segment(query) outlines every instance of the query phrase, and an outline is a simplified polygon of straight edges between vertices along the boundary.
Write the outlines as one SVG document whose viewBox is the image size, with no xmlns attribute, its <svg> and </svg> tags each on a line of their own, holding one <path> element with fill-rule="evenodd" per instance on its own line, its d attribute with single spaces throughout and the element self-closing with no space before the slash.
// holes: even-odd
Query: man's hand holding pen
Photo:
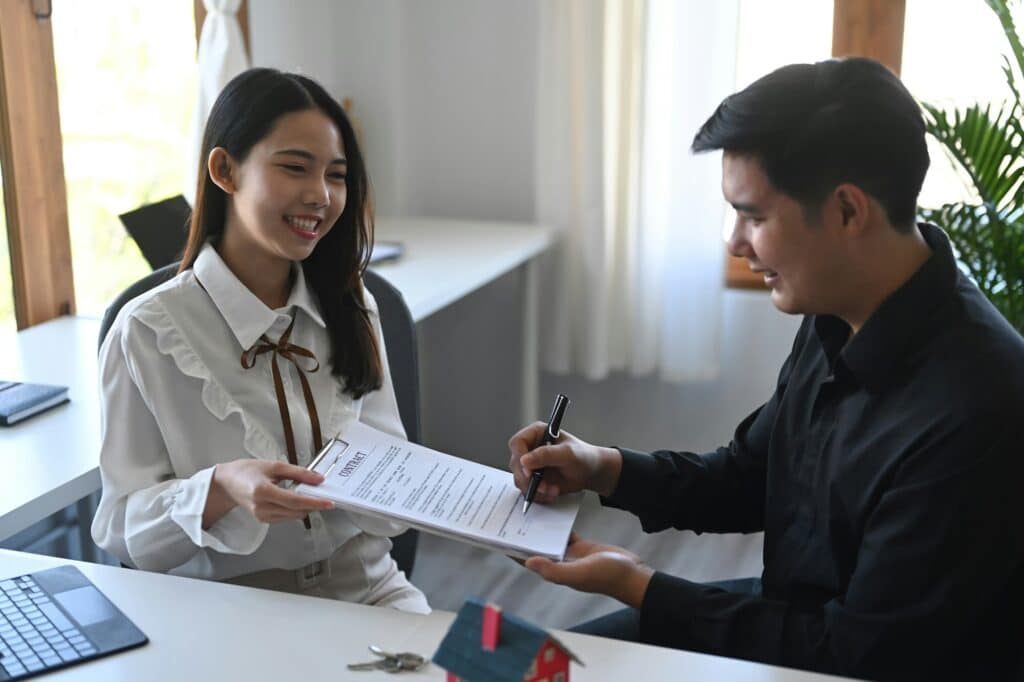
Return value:
<svg viewBox="0 0 1024 682">
<path fill-rule="evenodd" d="M 530 476 L 534 470 L 545 468 L 544 478 L 538 489 L 536 498 L 538 502 L 549 503 L 560 495 L 585 490 L 593 490 L 604 496 L 610 495 L 616 487 L 621 469 L 621 454 L 615 449 L 591 445 L 562 429 L 556 443 L 534 448 L 535 444 L 540 441 L 548 426 L 539 420 L 517 432 L 509 441 L 510 466 L 516 485 L 525 495 L 528 489 Z"/>
<path fill-rule="evenodd" d="M 516 485 L 525 495 L 528 491 L 531 473 L 543 467 L 544 477 L 537 490 L 535 502 L 547 503 L 562 495 L 584 490 L 592 490 L 604 496 L 611 495 L 617 487 L 622 466 L 621 453 L 616 449 L 596 446 L 581 440 L 562 429 L 555 444 L 534 446 L 541 441 L 548 425 L 539 421 L 520 430 L 509 440 L 510 466 Z M 653 571 L 631 552 L 615 546 L 590 542 L 573 533 L 563 562 L 554 562 L 542 557 L 531 557 L 524 564 L 550 582 L 566 585 L 581 591 L 605 594 L 636 608 L 640 607 Z"/>
</svg>

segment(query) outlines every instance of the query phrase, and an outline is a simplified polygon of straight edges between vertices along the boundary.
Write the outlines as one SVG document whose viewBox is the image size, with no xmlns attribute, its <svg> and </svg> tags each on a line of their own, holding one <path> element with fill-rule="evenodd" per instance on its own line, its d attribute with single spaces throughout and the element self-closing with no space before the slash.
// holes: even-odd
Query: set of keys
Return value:
<svg viewBox="0 0 1024 682">
<path fill-rule="evenodd" d="M 396 673 L 406 671 L 417 671 L 421 669 L 427 664 L 427 660 L 421 655 L 409 652 L 397 653 L 390 653 L 376 646 L 370 645 L 369 650 L 378 657 L 376 660 L 364 663 L 350 664 L 346 667 L 353 671 L 381 670 L 390 673 Z"/>
</svg>

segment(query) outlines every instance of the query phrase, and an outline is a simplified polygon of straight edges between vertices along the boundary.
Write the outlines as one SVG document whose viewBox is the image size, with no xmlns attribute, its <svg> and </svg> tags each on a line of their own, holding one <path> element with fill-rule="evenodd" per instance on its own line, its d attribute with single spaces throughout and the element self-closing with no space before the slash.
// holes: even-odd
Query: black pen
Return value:
<svg viewBox="0 0 1024 682">
<path fill-rule="evenodd" d="M 534 449 L 557 442 L 560 432 L 560 425 L 566 409 L 570 401 L 565 395 L 560 393 L 556 397 L 545 431 L 540 441 Z M 523 514 L 525 515 L 532 504 L 544 472 L 543 467 L 532 472 L 524 501 Z"/>
</svg>

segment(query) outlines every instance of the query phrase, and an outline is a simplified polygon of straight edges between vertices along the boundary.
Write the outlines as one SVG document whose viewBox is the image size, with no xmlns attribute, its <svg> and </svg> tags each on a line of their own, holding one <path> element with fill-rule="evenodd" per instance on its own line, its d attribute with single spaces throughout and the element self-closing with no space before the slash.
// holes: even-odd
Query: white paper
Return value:
<svg viewBox="0 0 1024 682">
<path fill-rule="evenodd" d="M 561 561 L 580 505 L 581 494 L 560 497 L 554 504 L 533 504 L 527 514 L 522 514 L 523 496 L 514 485 L 511 473 L 433 450 L 386 434 L 356 421 L 343 433 L 314 469 L 326 477 L 320 486 L 301 484 L 294 489 L 300 493 L 329 499 L 341 508 L 381 516 L 423 530 L 523 558 L 536 555 Z"/>
</svg>

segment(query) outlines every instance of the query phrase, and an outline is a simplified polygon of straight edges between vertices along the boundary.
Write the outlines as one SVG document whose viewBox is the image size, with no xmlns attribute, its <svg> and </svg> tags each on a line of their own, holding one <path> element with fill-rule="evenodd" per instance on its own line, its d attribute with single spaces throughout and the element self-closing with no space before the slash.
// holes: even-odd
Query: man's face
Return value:
<svg viewBox="0 0 1024 682">
<path fill-rule="evenodd" d="M 765 283 L 770 288 L 773 304 L 783 312 L 794 314 L 813 314 L 830 313 L 836 289 L 836 273 L 833 269 L 838 247 L 835 230 L 828 224 L 809 224 L 804 211 L 797 201 L 775 189 L 764 172 L 758 159 L 753 156 L 727 152 L 723 156 L 723 195 L 736 210 L 737 216 L 728 244 L 729 251 L 735 256 L 746 258 L 752 271 L 763 274 Z"/>
</svg>

